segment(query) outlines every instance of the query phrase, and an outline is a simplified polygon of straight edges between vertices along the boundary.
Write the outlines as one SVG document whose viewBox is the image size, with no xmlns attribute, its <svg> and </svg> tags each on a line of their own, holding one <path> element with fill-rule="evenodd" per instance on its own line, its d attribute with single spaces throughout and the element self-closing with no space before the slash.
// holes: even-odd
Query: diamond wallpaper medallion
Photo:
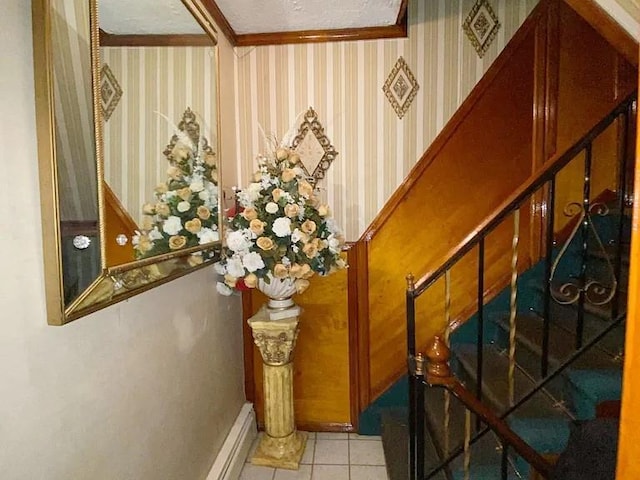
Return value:
<svg viewBox="0 0 640 480">
<path fill-rule="evenodd" d="M 109 66 L 105 63 L 101 69 L 100 96 L 103 115 L 105 121 L 108 121 L 111 115 L 118 104 L 123 92 L 119 84 Z"/>
<path fill-rule="evenodd" d="M 474 47 L 479 57 L 482 58 L 492 43 L 501 25 L 488 0 L 478 0 L 470 12 L 463 24 L 464 31 Z"/>
<path fill-rule="evenodd" d="M 395 111 L 401 120 L 408 110 L 419 89 L 419 86 L 414 76 L 403 58 L 400 56 L 388 77 L 382 89 Z"/>
</svg>

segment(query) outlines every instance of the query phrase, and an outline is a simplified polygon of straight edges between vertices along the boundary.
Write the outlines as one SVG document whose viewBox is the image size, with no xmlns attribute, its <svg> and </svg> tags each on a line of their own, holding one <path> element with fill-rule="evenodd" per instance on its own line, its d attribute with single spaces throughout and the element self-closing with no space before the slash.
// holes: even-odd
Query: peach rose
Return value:
<svg viewBox="0 0 640 480">
<path fill-rule="evenodd" d="M 301 226 L 301 229 L 304 233 L 311 234 L 316 231 L 316 225 L 314 221 L 310 220 L 306 220 Z"/>
<path fill-rule="evenodd" d="M 284 212 L 286 217 L 291 218 L 296 217 L 299 213 L 300 209 L 298 205 L 296 204 L 286 204 L 284 208 Z"/>
<path fill-rule="evenodd" d="M 181 162 L 186 161 L 189 157 L 191 150 L 189 147 L 181 143 L 177 143 L 172 150 L 171 154 L 176 161 Z"/>
<path fill-rule="evenodd" d="M 281 176 L 282 181 L 286 183 L 291 181 L 296 177 L 296 173 L 293 169 L 285 168 L 282 173 Z"/>
<path fill-rule="evenodd" d="M 273 274 L 275 278 L 283 278 L 287 277 L 289 273 L 288 270 L 286 266 L 280 263 L 279 263 L 274 266 L 274 269 Z"/>
<path fill-rule="evenodd" d="M 308 264 L 303 264 L 301 268 L 301 278 L 306 279 L 307 279 L 313 276 L 315 272 L 314 272 Z"/>
<path fill-rule="evenodd" d="M 318 214 L 322 217 L 326 217 L 330 215 L 330 211 L 329 207 L 325 204 L 321 204 L 318 208 Z"/>
<path fill-rule="evenodd" d="M 198 216 L 201 220 L 206 220 L 210 218 L 211 214 L 210 210 L 206 207 L 206 206 L 202 205 L 197 208 L 197 212 L 196 212 Z"/>
<path fill-rule="evenodd" d="M 152 229 L 153 227 L 154 222 L 153 221 L 153 217 L 148 215 L 144 215 L 142 221 L 142 226 L 141 224 L 142 229 L 147 231 Z"/>
<path fill-rule="evenodd" d="M 168 191 L 168 187 L 166 183 L 160 183 L 155 187 L 154 191 L 159 194 L 162 194 L 167 192 Z"/>
<path fill-rule="evenodd" d="M 237 278 L 229 274 L 225 274 L 224 278 L 225 282 L 224 283 L 231 288 L 234 288 L 237 282 Z"/>
<path fill-rule="evenodd" d="M 302 269 L 301 265 L 295 263 L 290 266 L 289 273 L 291 277 L 296 278 L 301 278 L 302 276 Z"/>
<path fill-rule="evenodd" d="M 170 166 L 167 170 L 167 175 L 171 178 L 175 180 L 181 179 L 182 175 L 182 170 L 179 168 L 175 166 Z"/>
<path fill-rule="evenodd" d="M 182 248 L 186 245 L 187 241 L 186 237 L 181 235 L 174 235 L 169 238 L 169 245 L 170 249 L 174 250 Z"/>
<path fill-rule="evenodd" d="M 261 220 L 257 219 L 254 219 L 250 221 L 249 227 L 252 232 L 257 235 L 262 235 L 264 232 L 264 225 L 265 225 Z"/>
<path fill-rule="evenodd" d="M 210 180 L 214 183 L 217 184 L 218 180 L 218 172 L 216 168 L 214 168 L 210 171 L 209 176 Z"/>
<path fill-rule="evenodd" d="M 253 273 L 249 273 L 246 277 L 245 275 L 244 281 L 245 285 L 250 288 L 254 288 L 257 286 L 258 280 L 257 276 Z"/>
<path fill-rule="evenodd" d="M 252 207 L 246 207 L 241 214 L 246 220 L 250 221 L 257 218 L 258 216 L 257 211 Z"/>
<path fill-rule="evenodd" d="M 202 255 L 197 254 L 193 254 L 189 256 L 188 255 L 187 260 L 188 264 L 193 267 L 202 264 L 204 260 Z"/>
<path fill-rule="evenodd" d="M 255 171 L 252 177 L 254 182 L 260 182 L 262 178 L 262 173 L 259 171 L 256 172 Z"/>
<path fill-rule="evenodd" d="M 288 159 L 290 163 L 290 164 L 295 165 L 299 163 L 300 162 L 300 158 L 298 154 L 296 153 L 292 153 L 289 157 Z"/>
<path fill-rule="evenodd" d="M 190 188 L 189 187 L 185 187 L 176 191 L 177 195 L 183 200 L 188 202 L 191 198 L 192 192 Z"/>
<path fill-rule="evenodd" d="M 170 209 L 169 205 L 163 202 L 158 202 L 155 207 L 156 211 L 157 214 L 164 217 L 168 217 L 170 214 Z"/>
<path fill-rule="evenodd" d="M 285 159 L 289 156 L 289 152 L 287 149 L 283 148 L 278 148 L 276 151 L 276 158 L 280 161 L 284 160 Z"/>
<path fill-rule="evenodd" d="M 150 203 L 145 203 L 142 208 L 143 213 L 147 215 L 153 215 L 157 212 L 155 212 L 155 206 Z"/>
<path fill-rule="evenodd" d="M 313 259 L 317 256 L 318 252 L 317 246 L 311 242 L 306 244 L 305 244 L 303 248 L 303 252 L 309 259 Z"/>
<path fill-rule="evenodd" d="M 271 238 L 267 237 L 259 237 L 256 242 L 256 245 L 262 250 L 266 251 L 270 250 L 274 248 L 275 244 Z"/>
<path fill-rule="evenodd" d="M 272 195 L 274 202 L 278 202 L 281 197 L 285 192 L 281 189 L 277 188 L 272 191 Z"/>
<path fill-rule="evenodd" d="M 138 240 L 137 246 L 136 247 L 140 252 L 144 253 L 150 251 L 153 247 L 153 243 L 149 238 L 149 237 L 145 235 L 141 235 Z"/>
<path fill-rule="evenodd" d="M 195 234 L 199 232 L 200 231 L 202 226 L 199 218 L 195 218 L 186 222 L 185 223 L 185 229 L 191 233 Z"/>
<path fill-rule="evenodd" d="M 300 294 L 302 293 L 309 287 L 310 283 L 308 280 L 304 279 L 297 279 L 294 283 L 297 293 Z"/>
<path fill-rule="evenodd" d="M 306 198 L 311 198 L 311 197 L 313 193 L 313 189 L 312 185 L 308 183 L 309 182 L 302 180 L 304 181 L 299 182 L 298 187 L 298 193 L 302 196 Z"/>
</svg>

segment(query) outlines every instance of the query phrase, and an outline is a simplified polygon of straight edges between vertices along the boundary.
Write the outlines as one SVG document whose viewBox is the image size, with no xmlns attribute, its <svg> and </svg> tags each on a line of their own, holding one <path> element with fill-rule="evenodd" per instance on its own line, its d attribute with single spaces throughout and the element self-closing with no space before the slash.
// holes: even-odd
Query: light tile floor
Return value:
<svg viewBox="0 0 640 480">
<path fill-rule="evenodd" d="M 351 433 L 316 433 L 310 432 L 308 438 L 306 448 L 301 462 L 300 469 L 296 471 L 251 465 L 250 459 L 260 437 L 254 443 L 241 474 L 240 480 L 388 480 L 381 438 L 377 436 L 362 436 Z"/>
</svg>

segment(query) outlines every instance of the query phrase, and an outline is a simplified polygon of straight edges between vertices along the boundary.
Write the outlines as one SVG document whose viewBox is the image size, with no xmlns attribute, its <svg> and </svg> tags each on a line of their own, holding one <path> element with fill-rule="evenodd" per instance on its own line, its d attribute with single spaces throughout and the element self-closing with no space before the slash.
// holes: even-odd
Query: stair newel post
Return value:
<svg viewBox="0 0 640 480">
<path fill-rule="evenodd" d="M 584 310 L 586 298 L 586 294 L 585 287 L 587 282 L 586 275 L 586 270 L 588 258 L 588 242 L 590 215 L 591 165 L 592 161 L 592 143 L 588 142 L 585 148 L 584 167 L 583 200 L 582 206 L 584 215 L 581 227 L 581 237 L 582 243 L 580 277 L 580 289 L 578 301 L 578 306 L 576 330 L 576 350 L 582 347 L 584 331 Z"/>
<path fill-rule="evenodd" d="M 409 392 L 409 454 L 408 459 L 410 480 L 424 479 L 424 373 L 423 366 L 424 360 L 421 354 L 416 355 L 415 326 L 415 280 L 413 275 L 409 274 L 406 278 L 407 286 L 406 297 L 407 319 L 407 337 Z"/>
</svg>

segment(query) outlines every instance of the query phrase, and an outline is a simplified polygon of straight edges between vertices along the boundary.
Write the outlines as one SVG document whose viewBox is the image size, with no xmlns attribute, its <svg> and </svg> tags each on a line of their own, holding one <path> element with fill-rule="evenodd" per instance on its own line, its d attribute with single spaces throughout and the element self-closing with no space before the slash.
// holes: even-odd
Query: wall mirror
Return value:
<svg viewBox="0 0 640 480">
<path fill-rule="evenodd" d="M 200 0 L 33 0 L 34 59 L 46 298 L 49 324 L 60 325 L 208 265 L 218 259 L 220 249 L 218 129 L 218 63 L 215 28 Z"/>
</svg>

